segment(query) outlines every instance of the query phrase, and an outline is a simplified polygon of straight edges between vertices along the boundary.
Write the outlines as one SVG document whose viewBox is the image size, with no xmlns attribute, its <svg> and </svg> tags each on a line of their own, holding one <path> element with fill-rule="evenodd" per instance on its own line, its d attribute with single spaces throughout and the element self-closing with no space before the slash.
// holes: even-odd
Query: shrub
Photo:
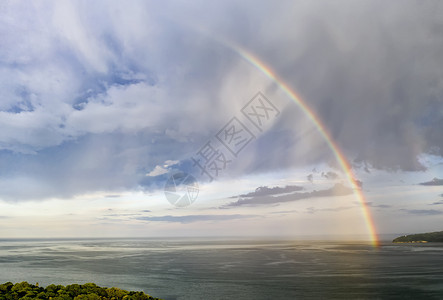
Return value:
<svg viewBox="0 0 443 300">
<path fill-rule="evenodd" d="M 14 284 L 9 282 L 0 285 L 0 300 L 16 300 L 21 299 L 25 300 L 34 299 L 65 300 L 120 300 L 124 299 L 129 300 L 134 300 L 157 299 L 141 292 L 128 291 L 113 287 L 114 288 L 103 288 L 91 283 L 87 283 L 83 285 L 75 284 L 69 285 L 65 287 L 61 285 L 56 285 L 52 284 L 44 288 L 24 282 Z"/>
</svg>

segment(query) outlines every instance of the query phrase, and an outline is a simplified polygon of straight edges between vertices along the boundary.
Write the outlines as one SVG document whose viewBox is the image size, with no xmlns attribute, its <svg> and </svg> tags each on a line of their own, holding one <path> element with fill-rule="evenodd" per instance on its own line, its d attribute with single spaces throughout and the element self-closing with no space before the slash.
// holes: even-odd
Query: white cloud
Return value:
<svg viewBox="0 0 443 300">
<path fill-rule="evenodd" d="M 169 171 L 167 169 L 161 166 L 157 165 L 152 171 L 146 174 L 146 176 L 153 177 L 164 174 L 165 174 Z"/>
</svg>

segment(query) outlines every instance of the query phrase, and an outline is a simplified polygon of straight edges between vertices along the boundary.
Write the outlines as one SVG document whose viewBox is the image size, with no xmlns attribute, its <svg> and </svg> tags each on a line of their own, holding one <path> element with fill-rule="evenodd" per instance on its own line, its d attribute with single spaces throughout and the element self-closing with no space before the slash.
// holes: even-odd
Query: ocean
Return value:
<svg viewBox="0 0 443 300">
<path fill-rule="evenodd" d="M 365 242 L 294 241 L 195 239 L 61 239 L 57 240 L 0 240 L 0 283 L 27 281 L 34 284 L 38 282 L 40 286 L 93 282 L 100 286 L 113 286 L 129 290 L 139 290 L 167 300 L 202 299 L 443 299 L 443 244 L 393 244 L 385 241 L 377 250 Z"/>
</svg>

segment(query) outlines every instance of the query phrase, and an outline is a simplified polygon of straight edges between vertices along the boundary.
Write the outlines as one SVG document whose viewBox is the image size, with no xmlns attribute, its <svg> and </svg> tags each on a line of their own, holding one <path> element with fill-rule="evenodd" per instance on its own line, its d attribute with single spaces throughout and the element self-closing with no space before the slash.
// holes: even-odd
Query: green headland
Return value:
<svg viewBox="0 0 443 300">
<path fill-rule="evenodd" d="M 417 243 L 438 242 L 443 242 L 443 230 L 438 232 L 424 233 L 407 235 L 395 238 L 393 241 L 395 243 Z"/>
<path fill-rule="evenodd" d="M 82 300 L 86 299 L 90 300 L 109 299 L 118 300 L 122 299 L 133 300 L 142 300 L 155 299 L 160 300 L 159 298 L 155 298 L 142 292 L 128 291 L 113 287 L 111 288 L 100 287 L 92 283 L 88 283 L 81 285 L 77 284 L 73 284 L 65 286 L 52 284 L 46 287 L 39 287 L 38 283 L 35 285 L 24 282 L 14 284 L 10 282 L 0 284 L 0 300 L 33 299 L 66 300 Z"/>
</svg>

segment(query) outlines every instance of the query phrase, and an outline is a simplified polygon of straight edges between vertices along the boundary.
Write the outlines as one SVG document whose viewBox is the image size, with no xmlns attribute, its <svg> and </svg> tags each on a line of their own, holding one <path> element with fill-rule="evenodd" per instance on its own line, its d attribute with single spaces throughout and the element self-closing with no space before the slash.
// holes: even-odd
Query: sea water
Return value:
<svg viewBox="0 0 443 300">
<path fill-rule="evenodd" d="M 370 243 L 356 242 L 321 242 L 244 240 L 196 239 L 81 239 L 75 240 L 60 239 L 56 240 L 0 240 L 0 283 L 27 281 L 34 284 L 38 282 L 40 286 L 93 282 L 100 286 L 115 287 L 130 290 L 139 290 L 164 299 L 310 299 L 443 299 L 443 244 L 394 244 L 386 242 L 376 249 Z"/>
</svg>

